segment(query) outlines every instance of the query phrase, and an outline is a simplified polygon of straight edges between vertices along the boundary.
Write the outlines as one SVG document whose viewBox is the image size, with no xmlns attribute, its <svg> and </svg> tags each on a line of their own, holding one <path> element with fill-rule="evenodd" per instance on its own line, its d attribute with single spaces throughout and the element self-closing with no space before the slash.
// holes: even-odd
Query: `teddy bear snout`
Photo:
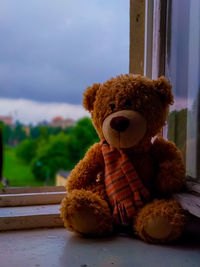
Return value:
<svg viewBox="0 0 200 267">
<path fill-rule="evenodd" d="M 118 116 L 113 118 L 112 119 L 110 122 L 110 124 L 111 128 L 119 132 L 123 132 L 124 131 L 128 128 L 130 123 L 129 119 L 125 118 L 127 117 L 122 116 Z"/>
</svg>

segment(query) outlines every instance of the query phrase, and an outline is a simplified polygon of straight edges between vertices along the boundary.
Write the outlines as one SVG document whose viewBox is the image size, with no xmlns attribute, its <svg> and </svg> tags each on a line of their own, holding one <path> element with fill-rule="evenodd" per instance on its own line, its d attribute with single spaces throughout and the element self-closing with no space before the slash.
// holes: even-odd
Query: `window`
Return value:
<svg viewBox="0 0 200 267">
<path fill-rule="evenodd" d="M 194 25 L 199 15 L 199 4 L 195 0 L 192 5 L 190 2 L 181 0 L 165 1 L 158 0 L 152 1 L 144 1 L 130 0 L 130 72 L 144 74 L 150 77 L 156 78 L 165 73 L 174 86 L 175 105 L 171 111 L 169 118 L 168 129 L 168 138 L 174 141 L 184 154 L 185 150 L 185 160 L 188 174 L 198 179 L 198 172 L 197 168 L 199 159 L 197 150 L 193 149 L 190 143 L 194 140 L 194 144 L 198 144 L 198 101 L 193 105 L 190 104 L 198 99 L 199 83 L 198 77 L 199 65 L 199 39 L 195 37 L 199 34 L 199 25 Z M 41 189 L 19 189 L 19 192 L 14 189 L 2 189 L 0 192 L 0 205 L 4 206 L 9 204 L 9 208 L 3 207 L 4 215 L 0 217 L 0 226 L 10 229 L 15 229 L 46 226 L 58 226 L 62 224 L 59 218 L 58 204 L 63 196 L 64 192 L 62 187 L 58 187 L 54 190 L 48 187 Z M 186 209 L 200 218 L 199 201 L 200 188 L 198 183 L 187 182 L 188 192 L 174 196 L 181 204 Z M 12 199 L 16 199 L 17 205 L 24 205 L 24 199 L 26 199 L 26 203 L 35 204 L 34 211 L 30 208 L 23 208 L 20 212 L 20 207 L 16 207 L 12 210 L 13 203 Z M 186 115 L 182 117 L 182 113 L 175 109 L 180 107 L 180 100 L 186 103 L 183 108 Z M 188 26 L 181 32 L 178 28 L 182 23 L 183 18 Z M 182 7 L 184 16 L 177 16 L 177 10 Z M 185 61 L 190 62 L 187 68 L 186 64 L 179 64 L 186 54 Z M 187 34 L 191 35 L 190 43 L 187 44 Z M 21 222 L 26 222 L 26 226 L 17 222 L 22 218 Z M 33 224 L 33 216 L 35 216 L 37 223 Z M 183 50 L 177 45 L 180 40 Z M 36 202 L 31 202 L 32 197 L 36 199 Z M 179 39 L 176 34 L 180 34 Z M 191 160 L 191 155 L 195 160 Z M 51 200 L 48 204 L 47 199 Z M 41 205 L 45 203 L 50 205 Z"/>
<path fill-rule="evenodd" d="M 188 176 L 200 182 L 200 156 L 199 152 L 200 130 L 199 124 L 200 112 L 200 36 L 200 23 L 199 19 L 200 15 L 200 2 L 195 0 L 193 1 L 181 0 L 173 0 L 170 4 L 168 11 L 171 19 L 168 23 L 168 41 L 166 67 L 166 74 L 172 83 L 175 97 L 175 103 L 173 106 L 169 115 L 168 132 L 168 138 L 176 143 L 179 148 L 182 152 L 186 166 Z"/>
<path fill-rule="evenodd" d="M 169 79 L 172 84 L 175 98 L 175 103 L 170 111 L 169 116 L 168 123 L 161 135 L 170 140 L 174 141 L 182 152 L 186 167 L 187 172 L 186 187 L 189 192 L 175 195 L 174 197 L 179 201 L 184 208 L 194 215 L 200 217 L 199 200 L 200 185 L 199 184 L 199 168 L 200 164 L 199 151 L 199 103 L 199 91 L 200 85 L 199 81 L 200 39 L 200 26 L 199 22 L 200 8 L 199 1 L 175 0 L 163 1 L 159 0 L 149 1 L 142 1 L 130 0 L 131 35 L 135 35 L 130 38 L 130 72 L 142 74 L 146 75 L 151 78 L 156 78 L 164 74 Z"/>
<path fill-rule="evenodd" d="M 199 151 L 200 129 L 199 125 L 200 107 L 200 81 L 199 77 L 200 71 L 200 23 L 199 19 L 200 15 L 200 2 L 195 0 L 194 1 L 178 0 L 173 0 L 168 2 L 168 14 L 166 52 L 166 75 L 172 84 L 175 98 L 175 102 L 170 111 L 166 133 L 166 137 L 176 143 L 176 144 L 182 153 L 186 168 L 186 184 L 190 194 L 186 193 L 175 197 L 181 204 L 193 214 L 198 217 L 200 217 L 200 211 L 199 207 L 200 199 L 200 156 Z"/>
<path fill-rule="evenodd" d="M 73 0 L 69 1 L 38 1 L 32 0 L 10 1 L 2 0 L 1 4 L 0 17 L 0 33 L 1 37 L 0 52 L 0 124 L 3 131 L 4 145 L 4 155 L 3 186 L 42 186 L 55 185 L 55 177 L 58 171 L 70 171 L 91 144 L 99 139 L 88 118 L 89 114 L 82 108 L 82 95 L 85 88 L 95 82 L 102 82 L 115 75 L 128 72 L 128 61 L 129 1 L 100 1 L 96 0 L 92 1 Z"/>
<path fill-rule="evenodd" d="M 199 21 L 200 11 L 200 5 L 199 1 L 176 0 L 164 1 L 155 0 L 155 1 L 132 1 L 131 17 L 132 15 L 131 25 L 135 34 L 130 40 L 130 45 L 131 49 L 130 56 L 130 71 L 134 73 L 138 73 L 146 75 L 151 78 L 156 78 L 161 75 L 165 75 L 169 79 L 172 84 L 175 99 L 175 103 L 170 111 L 168 123 L 163 135 L 170 140 L 174 141 L 182 152 L 185 162 L 187 170 L 187 175 L 197 179 L 200 178 L 198 143 L 199 145 L 199 124 L 198 119 L 200 114 L 199 110 L 199 101 L 200 82 L 199 77 L 200 67 L 200 25 Z M 138 42 L 142 49 L 138 50 L 137 46 Z M 138 5 L 138 9 L 132 9 Z"/>
<path fill-rule="evenodd" d="M 59 208 L 61 200 L 65 194 L 65 188 L 61 186 L 53 187 L 58 170 L 70 171 L 78 160 L 83 157 L 85 150 L 98 138 L 88 118 L 81 119 L 89 114 L 82 109 L 82 94 L 84 89 L 95 82 L 102 82 L 115 75 L 128 72 L 129 20 L 129 1 L 120 0 L 102 1 L 84 1 L 80 0 L 72 1 L 48 1 L 22 0 L 18 3 L 6 0 L 1 2 L 0 17 L 0 32 L 2 39 L 0 46 L 0 104 L 0 123 L 4 136 L 4 155 L 3 184 L 0 183 L 0 209 L 0 230 L 13 229 L 20 229 L 50 226 L 63 226 L 59 213 Z M 19 188 L 7 188 L 6 185 Z"/>
</svg>

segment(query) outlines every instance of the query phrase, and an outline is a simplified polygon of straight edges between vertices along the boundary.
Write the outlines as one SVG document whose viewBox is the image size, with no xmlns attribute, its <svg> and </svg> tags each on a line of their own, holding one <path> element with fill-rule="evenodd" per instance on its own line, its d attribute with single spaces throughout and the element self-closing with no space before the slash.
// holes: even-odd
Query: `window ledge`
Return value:
<svg viewBox="0 0 200 267">
<path fill-rule="evenodd" d="M 63 227 L 63 222 L 61 218 L 60 217 L 60 211 L 59 213 L 60 204 L 55 204 L 57 205 L 36 205 L 32 206 L 10 207 L 6 207 L 0 208 L 0 231 L 9 230 L 29 229 L 45 227 Z"/>
<path fill-rule="evenodd" d="M 60 211 L 59 213 L 60 204 L 62 200 L 66 193 L 65 189 L 62 185 L 61 187 L 56 187 L 16 188 L 9 188 L 0 190 L 0 231 L 10 230 L 29 229 L 45 227 L 63 227 L 63 222 L 60 217 Z"/>
<path fill-rule="evenodd" d="M 199 266 L 200 258 L 200 249 L 198 244 L 190 241 L 186 238 L 173 245 L 151 245 L 137 239 L 122 235 L 100 239 L 85 239 L 63 229 L 54 229 L 30 230 L 6 232 L 0 234 L 0 251 L 1 267 L 19 266 L 21 267 L 34 266 L 65 267 L 67 266 L 74 267 L 113 266 L 118 267 L 146 266 L 150 267 L 163 266 L 161 267 L 178 266 L 188 267 L 193 266 Z"/>
<path fill-rule="evenodd" d="M 186 184 L 186 188 L 185 192 L 180 193 L 176 194 L 173 195 L 173 198 L 181 205 L 183 209 L 188 211 L 191 214 L 199 218 L 200 218 L 200 184 L 195 182 L 189 181 L 187 181 Z"/>
<path fill-rule="evenodd" d="M 58 187 L 50 187 L 28 188 L 11 188 L 0 190 L 0 231 L 9 230 L 29 229 L 45 227 L 63 227 L 63 222 L 60 217 L 60 213 L 59 210 L 61 201 L 66 194 L 64 186 Z M 183 209 L 187 210 L 191 214 L 196 217 L 200 218 L 200 184 L 192 182 L 186 182 L 186 192 L 174 195 L 173 198 L 179 202 Z"/>
</svg>

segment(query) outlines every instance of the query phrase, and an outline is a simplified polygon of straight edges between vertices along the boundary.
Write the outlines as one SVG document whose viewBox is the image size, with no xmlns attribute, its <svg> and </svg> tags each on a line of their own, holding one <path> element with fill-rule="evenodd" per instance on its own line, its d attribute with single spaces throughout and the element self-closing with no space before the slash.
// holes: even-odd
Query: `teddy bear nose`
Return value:
<svg viewBox="0 0 200 267">
<path fill-rule="evenodd" d="M 125 131 L 128 127 L 130 123 L 129 119 L 125 118 L 127 117 L 121 116 L 116 116 L 118 117 L 114 117 L 110 122 L 110 124 L 111 128 L 112 128 L 117 131 L 121 132 Z"/>
</svg>

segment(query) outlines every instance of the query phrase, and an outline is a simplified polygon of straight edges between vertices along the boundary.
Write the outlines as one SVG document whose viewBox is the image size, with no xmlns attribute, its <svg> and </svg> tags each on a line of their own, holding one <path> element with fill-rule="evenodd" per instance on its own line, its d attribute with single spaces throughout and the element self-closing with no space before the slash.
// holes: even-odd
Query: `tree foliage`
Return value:
<svg viewBox="0 0 200 267">
<path fill-rule="evenodd" d="M 20 122 L 16 122 L 16 123 L 15 127 L 12 127 L 3 123 L 4 122 L 0 121 L 0 127 L 3 134 L 3 139 L 4 143 L 10 145 L 14 145 L 20 142 L 26 138 L 27 138 L 26 132 L 24 131 L 23 126 Z"/>
<path fill-rule="evenodd" d="M 85 153 L 92 144 L 99 141 L 99 139 L 93 126 L 89 118 L 85 117 L 77 121 L 76 125 L 63 129 L 60 127 L 54 127 L 42 125 L 34 126 L 30 126 L 30 135 L 28 136 L 23 127 L 23 125 L 17 122 L 15 127 L 6 126 L 0 121 L 0 127 L 3 133 L 5 143 L 11 145 L 15 145 L 18 143 L 16 150 L 16 156 L 22 160 L 27 164 L 30 164 L 32 172 L 36 180 L 47 181 L 55 177 L 55 173 L 59 170 L 71 170 L 84 155 Z"/>
<path fill-rule="evenodd" d="M 58 135 L 54 136 L 53 135 L 50 137 L 48 142 L 42 146 L 39 147 L 36 157 L 33 160 L 31 164 L 31 168 L 34 175 L 36 179 L 45 181 L 54 176 L 57 170 L 62 169 L 66 169 L 68 165 L 68 157 L 66 147 L 68 136 L 67 136 L 63 133 L 59 133 Z"/>
<path fill-rule="evenodd" d="M 19 144 L 16 150 L 16 153 L 17 157 L 21 158 L 24 162 L 29 163 L 30 163 L 32 159 L 36 156 L 37 147 L 37 143 L 36 140 L 30 139 L 25 139 Z"/>
<path fill-rule="evenodd" d="M 48 142 L 41 138 L 38 147 L 37 153 L 31 164 L 31 168 L 34 175 L 36 179 L 43 180 L 47 180 L 54 177 L 56 172 L 61 169 L 67 170 L 71 170 L 75 165 L 84 155 L 88 148 L 95 142 L 99 140 L 95 130 L 89 118 L 83 118 L 77 122 L 76 126 L 72 127 L 68 133 L 62 132 L 56 135 L 49 135 Z"/>
<path fill-rule="evenodd" d="M 168 140 L 173 141 L 181 151 L 182 150 L 185 145 L 186 141 L 187 125 L 187 121 L 188 111 L 187 109 L 183 109 L 179 111 L 175 110 L 170 113 L 168 119 Z"/>
</svg>

